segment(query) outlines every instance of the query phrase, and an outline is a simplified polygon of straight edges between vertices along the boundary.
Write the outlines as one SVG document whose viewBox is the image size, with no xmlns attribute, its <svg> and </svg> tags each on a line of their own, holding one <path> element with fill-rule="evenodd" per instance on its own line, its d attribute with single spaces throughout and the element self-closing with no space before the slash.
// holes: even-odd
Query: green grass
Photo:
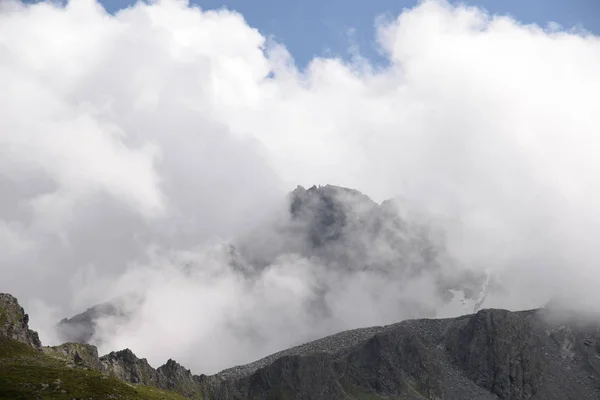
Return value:
<svg viewBox="0 0 600 400">
<path fill-rule="evenodd" d="M 171 392 L 167 392 L 153 387 L 142 385 L 136 385 L 134 388 L 139 396 L 141 396 L 137 398 L 149 399 L 154 400 L 162 399 L 167 400 L 182 400 L 186 398 L 176 393 Z"/>
<path fill-rule="evenodd" d="M 107 399 L 136 400 L 146 399 L 151 400 L 182 400 L 186 398 L 178 394 L 142 385 L 131 385 L 116 379 L 103 375 L 98 371 L 76 367 L 68 367 L 64 361 L 47 355 L 19 342 L 4 338 L 0 338 L 0 399 L 13 400 L 32 400 L 36 399 L 69 400 L 76 398 L 99 400 Z"/>
<path fill-rule="evenodd" d="M 373 392 L 366 392 L 355 386 L 350 384 L 344 384 L 343 387 L 345 392 L 353 398 L 357 400 L 380 400 L 388 398 Z"/>
</svg>

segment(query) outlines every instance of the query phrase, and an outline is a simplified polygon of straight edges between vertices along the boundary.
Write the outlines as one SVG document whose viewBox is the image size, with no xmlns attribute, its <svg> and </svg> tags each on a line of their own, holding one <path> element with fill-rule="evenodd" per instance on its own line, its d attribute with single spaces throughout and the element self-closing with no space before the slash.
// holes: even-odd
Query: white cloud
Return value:
<svg viewBox="0 0 600 400">
<path fill-rule="evenodd" d="M 16 224 L 9 224 L 3 221 L 0 221 L 0 242 L 5 243 L 6 247 L 5 246 L 6 251 L 11 252 L 10 256 L 13 256 L 26 251 L 33 245 L 20 231 L 20 227 Z"/>
<path fill-rule="evenodd" d="M 594 296 L 599 258 L 594 240 L 600 233 L 600 188 L 597 123 L 600 112 L 600 39 L 588 33 L 525 25 L 505 17 L 492 17 L 477 9 L 428 0 L 390 20 L 378 23 L 378 39 L 391 65 L 376 68 L 357 55 L 355 63 L 316 57 L 304 72 L 297 69 L 284 46 L 265 39 L 238 14 L 230 11 L 205 11 L 181 1 L 144 2 L 110 16 L 93 0 L 81 0 L 62 5 L 3 2 L 0 8 L 0 242 L 7 250 L 0 251 L 1 290 L 11 292 L 45 315 L 52 306 L 63 316 L 134 288 L 147 294 L 141 312 L 108 346 L 132 348 L 155 363 L 172 356 L 200 373 L 251 359 L 302 340 L 344 328 L 392 321 L 409 314 L 396 304 L 395 285 L 370 274 L 349 279 L 324 273 L 311 260 L 286 258 L 277 261 L 260 281 L 250 283 L 222 268 L 223 260 L 205 251 L 207 244 L 244 233 L 275 207 L 274 203 L 295 186 L 330 183 L 356 188 L 378 200 L 399 195 L 463 222 L 449 233 L 452 252 L 469 268 L 489 269 L 509 290 L 489 299 L 488 305 L 517 308 L 538 305 L 558 290 Z M 316 317 L 303 306 L 323 282 L 335 286 L 327 300 L 335 311 L 334 317 Z M 192 277 L 182 274 L 168 254 L 185 255 L 203 265 Z M 430 289 L 427 278 L 403 289 L 402 296 L 418 297 Z M 178 337 L 161 348 L 155 347 L 156 337 Z M 216 354 L 215 340 L 229 345 L 229 352 Z"/>
</svg>

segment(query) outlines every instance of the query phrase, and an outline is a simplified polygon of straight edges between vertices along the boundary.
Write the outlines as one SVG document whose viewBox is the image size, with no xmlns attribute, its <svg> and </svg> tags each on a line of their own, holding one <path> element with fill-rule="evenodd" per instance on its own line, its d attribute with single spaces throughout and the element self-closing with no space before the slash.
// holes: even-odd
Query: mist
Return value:
<svg viewBox="0 0 600 400">
<path fill-rule="evenodd" d="M 64 4 L 0 2 L 0 290 L 18 296 L 45 344 L 58 344 L 55 323 L 97 304 L 131 295 L 137 300 L 121 305 L 131 315 L 125 322 L 109 317 L 99 320 L 97 342 L 102 353 L 127 347 L 156 366 L 172 357 L 196 373 L 212 373 L 339 330 L 397 322 L 405 318 L 457 315 L 465 311 L 439 294 L 439 278 L 459 283 L 464 276 L 475 276 L 480 289 L 491 287 L 480 306 L 516 309 L 539 307 L 557 296 L 587 309 L 598 307 L 600 195 L 598 117 L 600 113 L 600 38 L 570 27 L 525 25 L 509 17 L 488 15 L 483 9 L 426 0 L 396 17 L 376 19 L 377 45 L 388 64 L 375 66 L 349 43 L 354 55 L 350 60 L 317 57 L 304 69 L 297 68 L 285 45 L 248 25 L 242 15 L 230 10 L 206 11 L 177 0 L 140 3 L 110 16 L 95 0 L 79 0 Z M 435 271 L 411 275 L 366 269 L 334 268 L 330 258 L 305 253 L 305 243 L 278 233 L 288 214 L 287 194 L 299 185 L 309 186 L 334 184 L 358 190 L 378 203 L 400 196 L 396 212 L 409 222 L 442 230 L 444 255 Z M 386 242 L 357 233 L 351 242 L 364 245 L 371 260 L 387 261 Z M 233 267 L 229 244 L 247 246 L 247 268 Z M 352 199 L 339 200 L 357 214 L 362 207 Z"/>
</svg>

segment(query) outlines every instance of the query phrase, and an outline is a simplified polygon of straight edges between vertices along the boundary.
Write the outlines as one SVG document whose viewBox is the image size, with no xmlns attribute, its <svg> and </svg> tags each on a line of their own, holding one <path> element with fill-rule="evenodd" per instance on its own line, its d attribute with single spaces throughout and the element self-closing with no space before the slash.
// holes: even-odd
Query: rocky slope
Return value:
<svg viewBox="0 0 600 400">
<path fill-rule="evenodd" d="M 572 313 L 559 315 L 549 308 L 527 311 L 485 310 L 458 318 L 409 320 L 392 325 L 347 331 L 280 352 L 250 364 L 229 369 L 213 376 L 195 375 L 172 360 L 157 369 L 152 368 L 145 359 L 138 359 L 129 349 L 98 357 L 96 347 L 73 343 L 40 350 L 39 344 L 31 341 L 27 324 L 23 324 L 23 312 L 11 295 L 0 295 L 2 314 L 10 317 L 11 324 L 4 324 L 0 336 L 2 347 L 0 358 L 0 398 L 74 398 L 54 387 L 47 393 L 65 395 L 56 397 L 44 396 L 44 392 L 52 385 L 77 390 L 100 390 L 101 394 L 84 397 L 97 399 L 112 398 L 177 398 L 166 392 L 127 392 L 128 389 L 153 387 L 172 390 L 189 398 L 220 400 L 241 399 L 310 399 L 318 400 L 385 399 L 445 399 L 576 400 L 600 398 L 600 319 L 592 315 L 579 317 Z M 30 369 L 49 364 L 50 360 L 61 361 L 60 367 L 54 364 L 52 376 L 69 371 L 87 371 L 85 379 L 108 379 L 112 389 L 103 391 L 90 384 L 74 388 L 60 379 L 46 384 L 30 373 L 14 378 L 14 371 L 20 368 Z M 15 358 L 15 344 L 29 349 L 25 357 Z M 139 385 L 119 387 L 118 381 Z M 29 394 L 19 397 L 18 387 Z M 37 397 L 28 397 L 33 387 Z M 72 383 L 73 377 L 67 374 L 65 378 Z"/>
<path fill-rule="evenodd" d="M 452 319 L 405 321 L 391 326 L 346 332 L 286 351 L 248 366 L 225 371 L 220 375 L 224 382 L 213 392 L 214 399 L 265 399 L 269 398 L 312 399 L 481 399 L 546 399 L 597 399 L 600 395 L 600 331 L 597 323 L 571 322 L 567 325 L 548 318 L 549 310 L 536 310 L 517 312 L 502 310 L 482 310 L 476 314 Z"/>
<path fill-rule="evenodd" d="M 152 386 L 148 385 L 132 384 L 110 368 L 115 367 L 105 358 L 98 358 L 97 349 L 93 346 L 76 343 L 68 343 L 54 347 L 42 347 L 37 334 L 29 329 L 27 316 L 14 297 L 7 294 L 0 294 L 0 314 L 2 322 L 0 332 L 0 399 L 15 400 L 62 399 L 67 400 L 84 399 L 159 400 L 181 400 L 185 398 L 180 394 L 159 389 L 157 385 Z M 130 367 L 129 359 L 125 364 Z M 170 370 L 167 375 L 172 376 Z"/>
</svg>

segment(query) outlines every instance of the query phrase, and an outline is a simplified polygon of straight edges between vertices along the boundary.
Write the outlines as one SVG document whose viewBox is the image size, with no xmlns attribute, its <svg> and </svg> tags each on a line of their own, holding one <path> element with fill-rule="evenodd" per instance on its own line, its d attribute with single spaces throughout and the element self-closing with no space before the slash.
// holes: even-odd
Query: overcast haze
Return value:
<svg viewBox="0 0 600 400">
<path fill-rule="evenodd" d="M 26 6 L 14 1 L 0 1 L 0 291 L 15 294 L 31 315 L 31 323 L 46 344 L 54 342 L 53 323 L 93 305 L 130 292 L 144 296 L 143 307 L 99 349 L 103 352 L 128 347 L 156 366 L 172 357 L 197 373 L 213 372 L 324 334 L 366 325 L 391 323 L 412 314 L 397 306 L 398 295 L 439 307 L 427 277 L 410 282 L 389 281 L 367 273 L 344 277 L 324 275 L 313 260 L 291 253 L 274 261 L 257 280 L 249 281 L 225 266 L 223 245 L 252 231 L 285 207 L 285 195 L 298 185 L 333 184 L 357 189 L 379 202 L 397 195 L 434 214 L 459 221 L 462 227 L 449 237 L 449 250 L 464 268 L 491 272 L 504 289 L 489 297 L 485 306 L 516 309 L 540 306 L 552 296 L 563 295 L 589 306 L 597 303 L 600 225 L 600 136 L 600 38 L 576 29 L 544 28 L 441 1 L 425 1 L 395 17 L 376 19 L 376 38 L 389 66 L 376 65 L 356 51 L 350 60 L 314 57 L 305 70 L 298 70 L 284 44 L 262 36 L 233 11 L 203 11 L 182 1 L 166 0 L 149 5 L 141 3 L 111 16 L 94 0 L 79 0 L 60 6 L 45 2 Z M 327 300 L 337 315 L 315 320 L 304 305 L 320 279 L 336 285 Z M 190 274 L 180 267 L 187 263 L 197 265 Z"/>
</svg>

